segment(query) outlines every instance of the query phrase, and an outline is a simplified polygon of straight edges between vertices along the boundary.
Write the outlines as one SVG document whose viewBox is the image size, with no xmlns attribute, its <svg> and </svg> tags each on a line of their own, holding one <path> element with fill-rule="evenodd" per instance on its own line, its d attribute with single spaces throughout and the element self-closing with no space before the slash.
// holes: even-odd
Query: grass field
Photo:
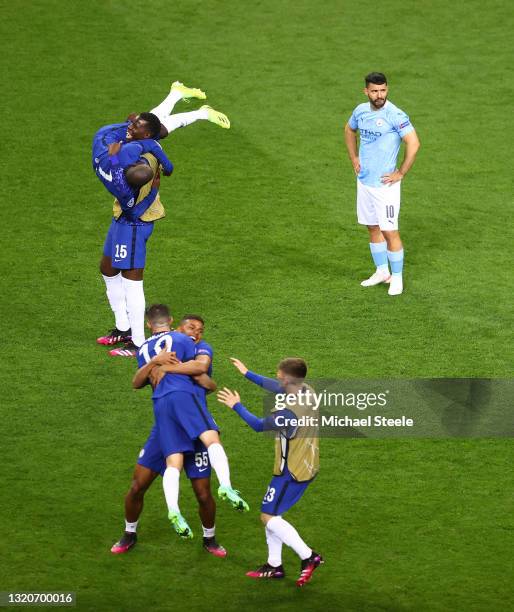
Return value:
<svg viewBox="0 0 514 612">
<path fill-rule="evenodd" d="M 177 167 L 173 178 L 162 180 L 161 191 L 169 216 L 157 225 L 150 241 L 145 286 L 147 301 L 167 301 L 176 315 L 195 310 L 206 318 L 206 339 L 215 347 L 215 380 L 240 390 L 247 406 L 260 410 L 260 391 L 241 380 L 227 359 L 236 355 L 262 374 L 273 375 L 276 363 L 287 354 L 306 357 L 312 377 L 510 377 L 513 363 L 511 125 L 513 16 L 509 1 L 463 2 L 386 0 L 370 7 L 344 1 L 162 2 L 1 0 L 1 73 L 3 86 L 4 247 L 2 251 L 2 370 L 0 591 L 76 591 L 79 610 L 281 610 L 514 611 L 512 444 L 510 440 L 322 440 L 320 476 L 288 516 L 307 540 L 325 555 L 326 564 L 302 592 L 293 586 L 298 560 L 286 550 L 286 581 L 271 584 L 251 583 L 243 574 L 267 557 L 257 511 L 272 470 L 272 441 L 261 438 L 212 398 L 209 404 L 222 429 L 234 479 L 252 505 L 251 514 L 241 516 L 220 504 L 217 522 L 219 538 L 230 553 L 224 562 L 202 552 L 199 538 L 185 544 L 169 532 L 160 484 L 149 492 L 135 550 L 120 559 L 108 551 L 123 529 L 123 498 L 137 454 L 153 420 L 149 394 L 130 390 L 133 361 L 109 359 L 95 341 L 112 323 L 97 265 L 110 219 L 110 198 L 90 170 L 90 142 L 97 128 L 156 105 L 176 78 L 207 90 L 209 104 L 229 114 L 233 128 L 228 132 L 203 122 L 173 134 L 163 145 Z M 355 183 L 344 147 L 342 128 L 355 105 L 362 101 L 362 76 L 371 70 L 383 70 L 390 79 L 390 99 L 409 113 L 423 144 L 417 162 L 403 185 L 401 228 L 406 250 L 405 294 L 391 299 L 382 287 L 363 291 L 358 283 L 372 269 L 364 230 L 355 224 Z M 188 481 L 182 480 L 182 508 L 198 535 L 200 527 Z"/>
</svg>

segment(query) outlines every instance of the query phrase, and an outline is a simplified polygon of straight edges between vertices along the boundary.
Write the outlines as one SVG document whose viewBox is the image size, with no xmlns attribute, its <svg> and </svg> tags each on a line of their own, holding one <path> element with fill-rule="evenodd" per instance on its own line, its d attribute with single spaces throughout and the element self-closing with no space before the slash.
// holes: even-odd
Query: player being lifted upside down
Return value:
<svg viewBox="0 0 514 612">
<path fill-rule="evenodd" d="M 113 356 L 134 357 L 137 349 L 144 341 L 144 322 L 145 300 L 143 285 L 143 277 L 146 260 L 146 243 L 153 231 L 154 222 L 165 215 L 158 193 L 159 184 L 158 170 L 160 164 L 166 177 L 172 173 L 173 166 L 157 141 L 175 130 L 200 120 L 207 120 L 227 129 L 231 124 L 225 115 L 205 105 L 194 111 L 170 115 L 178 100 L 193 98 L 205 99 L 205 93 L 195 88 L 189 88 L 175 81 L 168 96 L 149 113 L 134 114 L 124 123 L 109 125 L 100 129 L 94 137 L 92 155 L 93 168 L 97 176 L 111 194 L 117 198 L 114 209 L 114 215 L 105 242 L 100 268 L 106 287 L 107 296 L 115 318 L 115 327 L 107 334 L 97 339 L 98 344 L 111 346 L 121 343 L 126 344 L 123 348 L 110 351 Z M 126 181 L 123 194 L 126 200 L 120 199 L 118 187 L 121 180 L 120 170 Z M 122 143 L 113 154 L 113 143 Z M 114 177 L 118 170 L 118 182 Z"/>
<path fill-rule="evenodd" d="M 319 471 L 319 442 L 318 427 L 310 425 L 297 425 L 299 418 L 316 416 L 313 404 L 309 404 L 308 395 L 313 391 L 304 381 L 307 371 L 305 360 L 298 358 L 286 358 L 278 364 L 277 380 L 266 378 L 252 372 L 239 360 L 232 359 L 234 366 L 250 381 L 276 394 L 288 394 L 289 400 L 285 409 L 274 408 L 266 418 L 258 418 L 242 405 L 239 394 L 226 388 L 218 392 L 219 401 L 231 408 L 256 432 L 275 431 L 275 461 L 273 475 L 261 505 L 261 520 L 264 525 L 268 551 L 268 561 L 257 569 L 248 572 L 247 576 L 258 579 L 279 579 L 285 576 L 282 560 L 282 544 L 291 547 L 301 560 L 300 575 L 296 582 L 297 586 L 302 586 L 311 579 L 313 573 L 325 560 L 305 543 L 295 528 L 282 517 L 301 497 Z"/>
<path fill-rule="evenodd" d="M 398 228 L 398 221 L 400 209 L 400 186 L 402 180 L 413 165 L 420 144 L 414 128 L 406 114 L 387 99 L 388 91 L 387 78 L 381 73 L 370 73 L 365 78 L 365 92 L 368 102 L 357 105 L 345 127 L 345 141 L 349 156 L 357 178 L 357 208 L 358 222 L 368 227 L 371 254 L 377 270 L 360 284 L 366 287 L 390 282 L 388 295 L 400 295 L 403 291 L 403 271 L 404 251 Z M 405 144 L 405 155 L 400 168 L 396 169 L 396 161 L 402 140 Z M 357 130 L 360 138 L 360 146 L 357 154 Z M 390 276 L 388 261 L 392 270 Z"/>
<path fill-rule="evenodd" d="M 153 380 L 155 385 L 153 395 L 155 424 L 154 433 L 166 465 L 163 475 L 163 487 L 168 510 L 168 516 L 176 532 L 183 538 L 193 538 L 193 532 L 180 512 L 178 502 L 180 473 L 184 466 L 184 454 L 196 452 L 198 440 L 206 447 L 209 461 L 219 481 L 218 496 L 227 501 L 237 510 L 248 511 L 248 505 L 231 485 L 229 463 L 219 437 L 219 430 L 206 405 L 199 400 L 193 378 L 208 373 L 209 364 L 207 359 L 196 357 L 195 344 L 190 337 L 178 331 L 171 331 L 172 318 L 166 305 L 156 304 L 147 309 L 147 318 L 152 334 L 139 349 L 137 355 L 139 368 L 133 380 L 133 387 L 138 388 L 146 385 L 154 369 L 159 368 Z M 161 354 L 174 352 L 179 363 L 171 363 Z"/>
</svg>

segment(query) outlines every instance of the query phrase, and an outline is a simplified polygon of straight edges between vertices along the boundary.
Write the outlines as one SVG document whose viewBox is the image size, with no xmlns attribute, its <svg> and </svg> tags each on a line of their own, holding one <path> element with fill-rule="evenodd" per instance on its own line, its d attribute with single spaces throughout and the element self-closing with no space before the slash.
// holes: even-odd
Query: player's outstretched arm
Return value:
<svg viewBox="0 0 514 612">
<path fill-rule="evenodd" d="M 249 380 L 255 384 L 263 388 L 268 391 L 275 393 L 279 393 L 283 392 L 283 389 L 279 382 L 273 379 L 265 377 L 250 371 L 245 365 L 245 364 L 238 359 L 234 358 L 230 358 L 233 365 Z"/>
<path fill-rule="evenodd" d="M 218 401 L 232 409 L 256 432 L 262 432 L 264 429 L 264 419 L 260 419 L 249 411 L 241 404 L 240 397 L 237 391 L 232 391 L 227 388 L 218 391 L 217 397 Z"/>
</svg>

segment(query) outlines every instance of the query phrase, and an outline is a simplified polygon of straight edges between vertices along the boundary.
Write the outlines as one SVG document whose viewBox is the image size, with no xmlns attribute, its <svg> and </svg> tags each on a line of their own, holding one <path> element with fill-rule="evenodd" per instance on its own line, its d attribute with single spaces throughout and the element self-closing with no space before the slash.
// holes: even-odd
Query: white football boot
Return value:
<svg viewBox="0 0 514 612">
<path fill-rule="evenodd" d="M 388 294 L 393 296 L 402 294 L 403 290 L 403 280 L 401 274 L 395 274 L 391 276 L 390 285 L 388 290 Z"/>
<path fill-rule="evenodd" d="M 378 269 L 377 269 L 373 275 L 367 279 L 361 282 L 361 286 L 366 287 L 373 286 L 377 285 L 381 283 L 388 283 L 391 277 L 388 271 L 384 272 Z"/>
</svg>

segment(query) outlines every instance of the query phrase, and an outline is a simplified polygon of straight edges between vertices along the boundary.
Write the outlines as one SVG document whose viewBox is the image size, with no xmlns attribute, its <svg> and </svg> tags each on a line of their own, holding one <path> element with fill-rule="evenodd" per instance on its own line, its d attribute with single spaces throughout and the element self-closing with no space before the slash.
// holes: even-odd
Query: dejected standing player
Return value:
<svg viewBox="0 0 514 612">
<path fill-rule="evenodd" d="M 364 92 L 369 101 L 356 106 L 345 127 L 345 142 L 357 179 L 357 209 L 358 223 L 368 226 L 371 254 L 377 270 L 360 284 L 366 287 L 389 282 L 389 295 L 400 295 L 403 291 L 403 275 L 404 251 L 398 228 L 398 221 L 400 209 L 400 186 L 402 180 L 413 165 L 420 143 L 415 130 L 407 114 L 388 100 L 388 85 L 384 74 L 375 72 L 366 75 Z M 400 167 L 396 168 L 397 158 L 402 140 L 405 145 L 405 155 Z M 357 152 L 357 132 L 361 144 Z"/>
</svg>

